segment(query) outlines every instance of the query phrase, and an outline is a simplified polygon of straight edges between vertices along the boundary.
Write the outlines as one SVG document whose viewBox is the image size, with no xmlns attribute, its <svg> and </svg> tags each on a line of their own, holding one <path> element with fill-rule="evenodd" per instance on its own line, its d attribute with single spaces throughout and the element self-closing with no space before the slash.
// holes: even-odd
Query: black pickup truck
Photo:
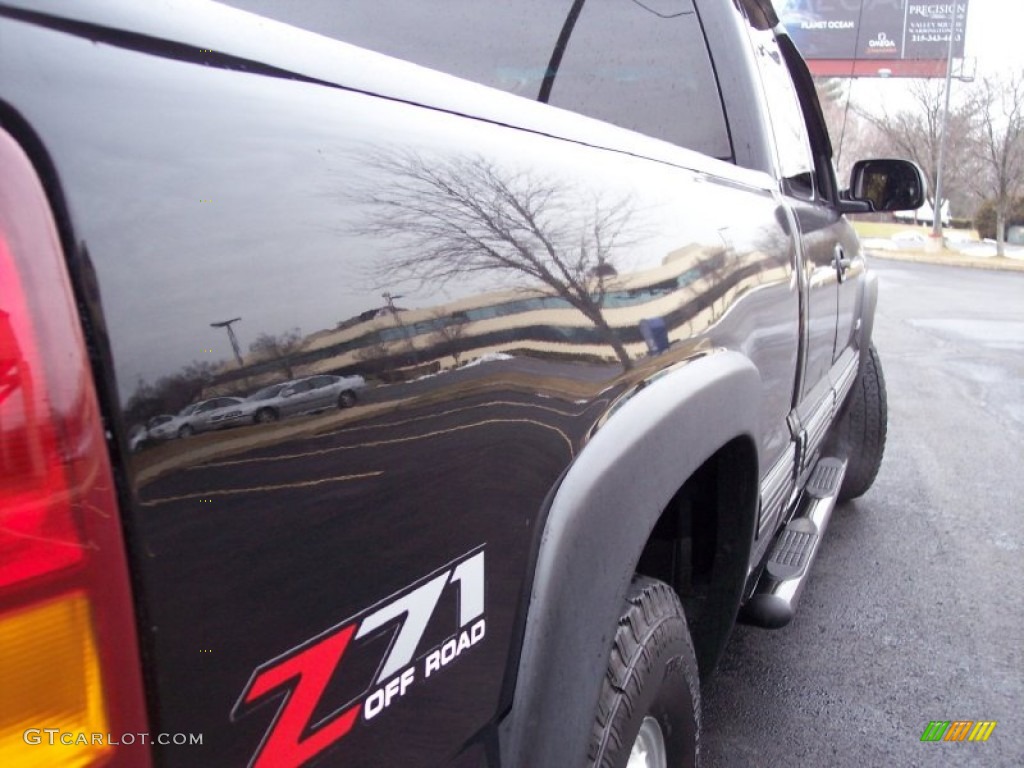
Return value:
<svg viewBox="0 0 1024 768">
<path fill-rule="evenodd" d="M 877 287 L 845 213 L 919 207 L 924 186 L 915 166 L 899 160 L 863 160 L 840 191 L 812 79 L 767 0 L 526 0 L 504 3 L 346 2 L 345 44 L 216 3 L 0 1 L 0 765 L 149 766 L 683 766 L 699 760 L 699 677 L 710 674 L 736 620 L 774 628 L 789 622 L 834 505 L 868 490 L 881 462 L 887 417 L 882 372 L 870 339 Z M 210 432 L 187 428 L 196 412 L 209 419 Z"/>
</svg>

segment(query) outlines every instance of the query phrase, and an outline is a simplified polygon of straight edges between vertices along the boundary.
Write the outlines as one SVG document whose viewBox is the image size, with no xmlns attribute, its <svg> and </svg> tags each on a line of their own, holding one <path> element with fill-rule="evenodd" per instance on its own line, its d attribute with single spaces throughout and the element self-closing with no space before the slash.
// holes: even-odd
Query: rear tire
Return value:
<svg viewBox="0 0 1024 768">
<path fill-rule="evenodd" d="M 178 438 L 186 438 L 191 436 L 194 434 L 194 430 L 190 425 L 186 424 L 181 427 L 178 431 Z"/>
<path fill-rule="evenodd" d="M 848 461 L 847 471 L 838 496 L 840 503 L 859 497 L 870 489 L 878 473 L 883 458 L 887 431 L 887 399 L 885 382 L 880 361 L 876 350 L 872 344 L 867 349 L 844 411 L 835 429 L 832 453 Z"/>
<path fill-rule="evenodd" d="M 272 422 L 278 420 L 278 415 L 276 411 L 270 408 L 262 408 L 255 413 L 254 421 L 257 423 L 263 424 Z"/>
<path fill-rule="evenodd" d="M 699 749 L 700 695 L 697 665 L 682 606 L 674 590 L 665 583 L 638 575 L 633 581 L 617 629 L 608 668 L 603 682 L 588 754 L 588 766 L 595 768 L 626 768 L 633 752 L 633 763 L 658 768 L 692 766 L 697 764 Z"/>
<path fill-rule="evenodd" d="M 341 392 L 338 398 L 338 408 L 341 409 L 348 408 L 354 406 L 357 400 L 356 393 L 352 390 L 346 390 Z"/>
</svg>

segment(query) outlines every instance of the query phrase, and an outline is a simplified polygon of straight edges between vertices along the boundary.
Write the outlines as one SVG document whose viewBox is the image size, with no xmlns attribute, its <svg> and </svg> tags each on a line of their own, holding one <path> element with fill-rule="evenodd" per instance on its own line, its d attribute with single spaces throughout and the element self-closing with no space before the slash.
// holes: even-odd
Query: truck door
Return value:
<svg viewBox="0 0 1024 768">
<path fill-rule="evenodd" d="M 836 333 L 832 357 L 832 373 L 841 377 L 854 355 L 843 353 L 852 352 L 865 266 L 863 255 L 856 235 L 848 220 L 840 215 L 839 190 L 834 173 L 832 146 L 821 110 L 811 74 L 789 36 L 780 35 L 778 45 L 794 83 L 806 125 L 814 162 L 816 198 L 820 212 L 826 217 L 828 229 L 828 252 L 821 261 L 824 271 L 834 273 L 837 297 Z"/>
<path fill-rule="evenodd" d="M 804 300 L 802 309 L 803 337 L 802 363 L 795 384 L 796 403 L 817 404 L 826 393 L 829 372 L 833 359 L 838 311 L 838 281 L 835 265 L 838 232 L 842 219 L 830 202 L 817 172 L 811 141 L 799 96 L 782 51 L 772 32 L 749 30 L 764 89 L 777 151 L 778 174 L 791 217 L 797 254 L 797 268 Z"/>
<path fill-rule="evenodd" d="M 796 234 L 797 271 L 801 284 L 802 354 L 794 385 L 795 410 L 802 447 L 800 464 L 803 468 L 814 456 L 832 420 L 836 405 L 833 384 L 846 378 L 856 359 L 851 343 L 864 264 L 853 228 L 840 213 L 839 198 L 832 163 L 832 149 L 809 71 L 786 33 L 750 31 L 765 91 L 768 110 L 776 140 L 779 175 Z"/>
</svg>

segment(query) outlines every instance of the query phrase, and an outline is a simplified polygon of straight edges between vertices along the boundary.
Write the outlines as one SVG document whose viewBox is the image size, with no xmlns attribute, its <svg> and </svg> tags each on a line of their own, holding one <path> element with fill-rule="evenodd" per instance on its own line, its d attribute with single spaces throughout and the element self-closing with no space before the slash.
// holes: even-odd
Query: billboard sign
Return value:
<svg viewBox="0 0 1024 768">
<path fill-rule="evenodd" d="M 823 69 L 815 66 L 815 61 L 855 63 L 867 63 L 863 73 L 886 71 L 883 62 L 891 62 L 895 74 L 935 69 L 944 72 L 951 31 L 953 35 L 953 56 L 962 58 L 969 0 L 952 0 L 941 2 L 922 0 L 776 0 L 776 7 L 784 24 L 813 71 Z M 942 61 L 943 67 L 929 66 Z"/>
</svg>

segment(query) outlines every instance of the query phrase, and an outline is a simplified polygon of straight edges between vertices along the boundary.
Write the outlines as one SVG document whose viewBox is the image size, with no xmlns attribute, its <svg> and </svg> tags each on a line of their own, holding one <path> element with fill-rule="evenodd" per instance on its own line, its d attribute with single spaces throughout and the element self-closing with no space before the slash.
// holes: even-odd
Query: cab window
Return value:
<svg viewBox="0 0 1024 768">
<path fill-rule="evenodd" d="M 771 31 L 759 31 L 751 28 L 749 32 L 762 82 L 777 152 L 779 171 L 786 193 L 801 199 L 810 200 L 815 197 L 814 164 L 810 141 L 804 116 L 794 84 L 781 51 Z"/>
<path fill-rule="evenodd" d="M 732 150 L 718 85 L 699 18 L 691 0 L 509 0 L 502 2 L 463 0 L 445 5 L 447 16 L 458 18 L 458 23 L 439 22 L 437 4 L 420 0 L 345 0 L 346 27 L 338 36 L 350 43 L 535 100 L 539 100 L 722 159 L 732 159 Z M 302 26 L 302 18 L 290 18 L 289 7 L 259 0 L 243 0 L 233 3 Z"/>
<path fill-rule="evenodd" d="M 730 159 L 732 152 L 718 86 L 697 13 L 689 0 L 587 0 L 575 25 L 552 85 L 550 103 L 723 159 Z"/>
</svg>

